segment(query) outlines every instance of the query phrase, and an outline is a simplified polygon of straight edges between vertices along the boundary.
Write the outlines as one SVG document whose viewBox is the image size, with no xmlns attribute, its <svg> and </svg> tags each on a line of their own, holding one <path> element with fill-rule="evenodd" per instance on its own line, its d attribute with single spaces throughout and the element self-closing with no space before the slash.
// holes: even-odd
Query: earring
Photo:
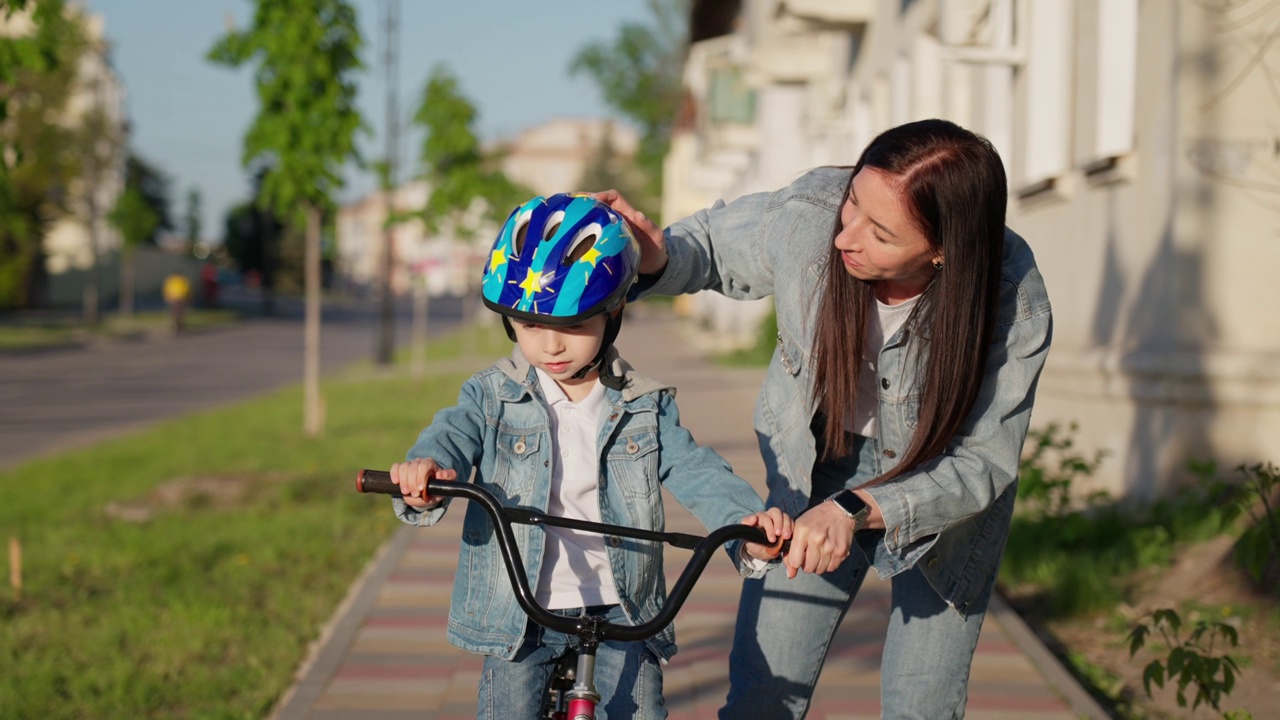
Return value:
<svg viewBox="0 0 1280 720">
<path fill-rule="evenodd" d="M 935 270 L 940 271 L 943 267 L 943 262 L 940 260 L 934 260 L 932 264 Z"/>
</svg>

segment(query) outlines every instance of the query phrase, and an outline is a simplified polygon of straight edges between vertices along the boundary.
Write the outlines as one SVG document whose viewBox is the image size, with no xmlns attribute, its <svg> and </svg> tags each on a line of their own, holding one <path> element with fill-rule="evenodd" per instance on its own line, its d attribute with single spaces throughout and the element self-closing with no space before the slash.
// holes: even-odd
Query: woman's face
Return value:
<svg viewBox="0 0 1280 720">
<path fill-rule="evenodd" d="M 849 274 L 862 280 L 876 282 L 878 299 L 890 304 L 902 302 L 922 293 L 936 272 L 933 262 L 942 261 L 941 248 L 933 246 L 916 224 L 908 210 L 896 178 L 874 168 L 864 168 L 854 177 L 850 193 L 840 210 L 841 228 L 833 241 Z"/>
</svg>

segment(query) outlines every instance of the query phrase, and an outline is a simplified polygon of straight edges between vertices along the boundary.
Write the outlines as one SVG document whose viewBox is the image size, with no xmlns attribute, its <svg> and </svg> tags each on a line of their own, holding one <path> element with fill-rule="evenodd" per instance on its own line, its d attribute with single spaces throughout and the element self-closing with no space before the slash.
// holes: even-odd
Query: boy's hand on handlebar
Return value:
<svg viewBox="0 0 1280 720">
<path fill-rule="evenodd" d="M 428 494 L 428 482 L 433 479 L 446 480 L 456 480 L 456 471 L 439 467 L 435 460 L 428 458 L 422 458 L 392 465 L 389 472 L 392 482 L 399 485 L 403 501 L 412 507 L 423 508 L 437 501 Z"/>
<path fill-rule="evenodd" d="M 768 510 L 750 515 L 742 519 L 741 524 L 757 527 L 764 531 L 769 540 L 769 545 L 754 543 L 745 543 L 744 549 L 750 556 L 762 560 L 769 560 L 778 556 L 781 552 L 784 542 L 791 538 L 793 529 L 793 520 L 780 509 L 775 507 Z"/>
</svg>

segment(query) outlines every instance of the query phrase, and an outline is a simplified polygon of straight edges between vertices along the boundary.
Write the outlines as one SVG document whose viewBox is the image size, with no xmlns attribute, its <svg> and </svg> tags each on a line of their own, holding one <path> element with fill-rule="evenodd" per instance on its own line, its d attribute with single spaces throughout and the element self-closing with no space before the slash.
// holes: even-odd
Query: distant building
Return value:
<svg viewBox="0 0 1280 720">
<path fill-rule="evenodd" d="M 639 142 L 639 135 L 632 127 L 609 120 L 575 119 L 556 119 L 523 131 L 512 140 L 504 142 L 505 152 L 502 167 L 509 178 L 532 189 L 539 194 L 544 195 L 581 190 L 604 189 L 578 187 L 583 175 L 607 141 L 618 158 L 625 162 L 635 156 Z"/>
<path fill-rule="evenodd" d="M 1031 242 L 1055 309 L 1055 340 L 1039 390 L 1033 425 L 1079 422 L 1078 450 L 1108 452 L 1096 481 L 1115 494 L 1149 499 L 1183 478 L 1188 459 L 1217 458 L 1221 467 L 1280 458 L 1273 439 L 1280 435 L 1280 241 L 1280 184 L 1275 173 L 1280 107 L 1268 70 L 1280 48 L 1264 41 L 1274 18 L 1246 3 L 1152 2 L 1121 0 L 746 0 L 734 3 L 694 2 L 692 38 L 684 76 L 686 100 L 666 163 L 663 217 L 671 221 L 720 199 L 783 186 L 810 166 L 852 163 L 877 131 L 925 117 L 947 117 L 990 138 L 1005 160 L 1010 182 L 1009 225 Z M 762 311 L 703 293 L 695 297 L 700 313 L 722 331 L 735 331 Z"/>
<path fill-rule="evenodd" d="M 633 129 L 608 120 L 556 119 L 524 131 L 511 140 L 502 142 L 503 170 L 510 179 L 544 195 L 583 189 L 577 183 L 604 144 L 606 132 L 614 153 L 625 161 L 634 155 L 639 137 Z M 434 236 L 428 236 L 421 221 L 413 220 L 396 225 L 393 231 L 395 260 L 392 278 L 393 291 L 399 295 L 409 292 L 414 278 L 423 277 L 430 294 L 465 294 L 478 283 L 485 251 L 492 242 L 498 227 L 481 225 L 470 242 L 460 239 L 453 228 L 444 227 Z M 336 225 L 338 271 L 342 282 L 351 289 L 374 288 L 381 271 L 387 202 L 380 190 L 339 208 Z M 396 213 L 414 212 L 424 206 L 429 193 L 426 181 L 416 180 L 402 185 L 392 194 Z M 482 214 L 481 206 L 473 209 L 476 219 Z"/>
</svg>

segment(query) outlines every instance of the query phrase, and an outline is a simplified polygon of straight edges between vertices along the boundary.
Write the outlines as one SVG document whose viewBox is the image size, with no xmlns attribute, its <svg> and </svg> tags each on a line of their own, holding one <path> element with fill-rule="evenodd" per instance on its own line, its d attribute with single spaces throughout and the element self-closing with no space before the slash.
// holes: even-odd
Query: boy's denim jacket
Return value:
<svg viewBox="0 0 1280 720">
<path fill-rule="evenodd" d="M 934 589 L 955 609 L 965 614 L 973 602 L 984 599 L 996 573 L 1010 526 L 1020 455 L 1028 428 L 1037 382 L 1051 342 L 1051 306 L 1030 249 L 1022 238 L 1006 229 L 997 321 L 988 355 L 986 374 L 973 410 L 944 454 L 889 482 L 868 489 L 883 514 L 887 530 L 876 544 L 873 561 L 880 577 L 889 577 L 918 565 Z M 769 502 L 796 518 L 807 506 L 816 452 L 810 425 L 813 416 L 811 351 L 823 270 L 852 170 L 820 167 L 778 191 L 745 196 L 727 205 L 720 202 L 669 227 L 665 232 L 669 264 L 658 279 L 645 278 L 644 294 L 674 295 L 710 289 L 733 298 L 775 297 L 779 340 L 758 399 L 754 423 L 768 476 Z M 907 448 L 917 423 L 920 391 L 914 371 L 930 348 L 928 338 L 904 329 L 887 339 L 878 359 L 880 386 L 876 446 L 881 472 L 891 469 Z"/>
<path fill-rule="evenodd" d="M 610 410 L 598 436 L 600 509 L 604 523 L 659 530 L 665 526 L 661 491 L 664 487 L 706 526 L 712 529 L 739 522 L 746 516 L 765 509 L 761 498 L 746 481 L 733 474 L 727 462 L 710 448 L 700 447 L 680 423 L 673 389 L 635 372 L 612 348 L 608 357 L 616 374 L 628 381 L 623 391 L 605 388 Z M 549 414 L 534 371 L 517 347 L 511 356 L 470 378 L 462 387 L 457 405 L 439 411 L 408 453 L 408 459 L 431 458 L 466 479 L 475 467 L 474 481 L 495 495 L 502 504 L 546 512 L 550 495 L 553 453 Z M 492 523 L 482 509 L 468 502 L 448 624 L 449 642 L 465 650 L 513 659 L 526 631 L 527 617 L 517 603 L 501 557 Z M 630 623 L 639 624 L 655 617 L 666 598 L 662 545 L 658 543 L 609 536 L 605 541 L 620 603 Z M 545 533 L 542 527 L 512 526 L 529 579 L 537 580 L 544 555 Z M 406 523 L 427 527 L 441 520 L 448 503 L 421 513 L 396 498 L 395 513 Z M 676 652 L 674 630 L 669 626 L 647 644 L 663 662 Z M 730 554 L 742 574 L 750 574 L 738 559 L 739 543 L 731 543 Z"/>
</svg>

